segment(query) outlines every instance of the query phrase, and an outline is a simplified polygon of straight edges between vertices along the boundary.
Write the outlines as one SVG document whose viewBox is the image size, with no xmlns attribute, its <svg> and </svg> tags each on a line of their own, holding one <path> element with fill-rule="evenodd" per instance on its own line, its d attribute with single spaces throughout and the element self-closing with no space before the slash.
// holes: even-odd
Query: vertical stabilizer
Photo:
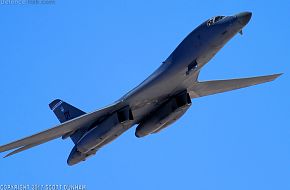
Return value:
<svg viewBox="0 0 290 190">
<path fill-rule="evenodd" d="M 70 120 L 78 117 L 87 113 L 59 99 L 56 99 L 49 104 L 50 109 L 52 110 L 60 122 L 63 123 Z M 63 136 L 63 138 L 70 137 L 74 143 L 77 143 L 84 133 L 84 132 L 81 128 L 80 130 L 73 132 L 73 133 L 66 136 Z"/>
</svg>

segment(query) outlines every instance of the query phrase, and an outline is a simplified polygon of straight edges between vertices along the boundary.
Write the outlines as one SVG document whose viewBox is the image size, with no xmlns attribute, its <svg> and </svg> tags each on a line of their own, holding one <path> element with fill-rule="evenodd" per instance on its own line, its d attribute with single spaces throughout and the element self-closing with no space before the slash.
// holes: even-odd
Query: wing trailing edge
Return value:
<svg viewBox="0 0 290 190">
<path fill-rule="evenodd" d="M 42 141 L 38 141 L 40 142 L 30 144 L 25 146 L 22 146 L 22 147 L 15 150 L 4 156 L 4 158 L 6 158 L 15 154 L 26 150 L 39 145 L 48 141 L 44 140 Z"/>
<path fill-rule="evenodd" d="M 193 87 L 189 92 L 191 98 L 195 98 L 221 93 L 238 89 L 247 87 L 264 83 L 273 81 L 277 78 L 283 74 L 275 74 L 273 75 L 262 76 L 247 78 L 234 79 L 224 80 L 220 80 L 210 81 L 200 82 L 196 83 Z"/>
<path fill-rule="evenodd" d="M 115 104 L 109 106 L 91 113 L 87 114 L 81 116 L 63 123 L 55 127 L 46 130 L 28 137 L 12 142 L 2 146 L 0 146 L 0 152 L 4 152 L 10 150 L 18 148 L 18 149 L 12 152 L 5 156 L 6 157 L 10 156 L 17 153 L 28 149 L 41 144 L 60 137 L 69 133 L 77 130 L 81 128 L 90 126 L 91 125 L 97 121 L 102 117 L 113 112 L 120 107 L 120 102 L 116 102 Z"/>
</svg>

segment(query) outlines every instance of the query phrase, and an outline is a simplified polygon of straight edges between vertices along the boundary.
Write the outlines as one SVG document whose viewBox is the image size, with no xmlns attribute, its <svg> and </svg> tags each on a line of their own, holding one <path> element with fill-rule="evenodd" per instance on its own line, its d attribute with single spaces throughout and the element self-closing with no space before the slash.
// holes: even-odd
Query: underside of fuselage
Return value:
<svg viewBox="0 0 290 190">
<path fill-rule="evenodd" d="M 193 87 L 198 80 L 199 74 L 203 66 L 207 64 L 226 43 L 233 37 L 242 30 L 243 27 L 247 24 L 251 17 L 251 13 L 245 12 L 232 16 L 224 17 L 220 20 L 210 25 L 208 23 L 210 19 L 204 22 L 190 33 L 179 45 L 155 72 L 137 87 L 120 99 L 122 101 L 127 103 L 132 109 L 136 123 L 138 123 L 151 112 L 170 98 L 183 91 L 187 91 Z M 238 21 L 245 20 L 242 24 Z"/>
<path fill-rule="evenodd" d="M 177 47 L 158 69 L 143 82 L 112 105 L 88 114 L 65 102 L 58 99 L 53 101 L 50 105 L 50 107 L 61 123 L 60 125 L 39 133 L 5 145 L 0 147 L 0 152 L 15 149 L 5 157 L 15 154 L 59 137 L 65 139 L 70 137 L 75 145 L 71 152 L 67 161 L 68 165 L 74 165 L 84 160 L 93 155 L 101 148 L 111 142 L 134 125 L 138 125 L 135 134 L 138 138 L 157 133 L 169 126 L 181 117 L 188 110 L 191 105 L 191 99 L 229 91 L 271 81 L 277 78 L 280 74 L 257 77 L 239 79 L 199 82 L 198 77 L 201 70 L 231 38 L 241 31 L 251 18 L 251 12 L 244 12 L 231 16 L 217 16 L 207 20 L 190 33 Z"/>
<path fill-rule="evenodd" d="M 137 124 L 139 124 L 136 130 L 136 136 L 141 137 L 158 132 L 171 124 L 184 114 L 191 104 L 191 101 L 185 101 L 179 108 L 177 105 L 176 97 L 183 92 L 185 99 L 193 93 L 192 91 L 198 82 L 198 77 L 201 70 L 231 38 L 241 31 L 243 27 L 247 24 L 251 17 L 251 13 L 242 13 L 237 15 L 225 17 L 215 22 L 209 23 L 215 17 L 204 22 L 190 33 L 171 54 L 154 73 L 138 86 L 120 99 L 119 101 L 131 108 L 134 119 L 127 128 L 122 128 L 118 135 L 111 135 L 102 143 L 95 147 L 96 151 L 113 140 L 123 133 L 129 128 Z M 241 24 L 240 20 L 245 20 Z"/>
</svg>

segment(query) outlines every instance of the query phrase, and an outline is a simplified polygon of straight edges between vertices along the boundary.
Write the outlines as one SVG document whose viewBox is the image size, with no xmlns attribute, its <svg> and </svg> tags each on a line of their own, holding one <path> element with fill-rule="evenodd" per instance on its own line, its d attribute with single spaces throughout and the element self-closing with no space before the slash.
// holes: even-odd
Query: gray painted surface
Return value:
<svg viewBox="0 0 290 190">
<path fill-rule="evenodd" d="M 207 20 L 190 33 L 154 73 L 138 86 L 117 101 L 113 104 L 104 108 L 88 114 L 60 100 L 56 100 L 51 103 L 50 106 L 62 124 L 55 127 L 23 139 L 18 140 L 0 147 L 0 152 L 17 149 L 5 156 L 10 156 L 14 154 L 25 150 L 54 139 L 61 137 L 65 138 L 71 137 L 75 145 L 68 159 L 68 164 L 73 165 L 78 163 L 93 155 L 102 147 L 112 141 L 135 124 L 139 124 L 136 130 L 136 136 L 141 137 L 158 132 L 171 124 L 185 113 L 191 104 L 190 99 L 215 94 L 246 87 L 271 81 L 280 76 L 280 74 L 250 78 L 201 82 L 198 81 L 198 75 L 203 66 L 209 62 L 214 56 L 232 37 L 241 32 L 243 27 L 249 22 L 252 14 L 248 11 L 231 16 L 218 16 Z"/>
</svg>

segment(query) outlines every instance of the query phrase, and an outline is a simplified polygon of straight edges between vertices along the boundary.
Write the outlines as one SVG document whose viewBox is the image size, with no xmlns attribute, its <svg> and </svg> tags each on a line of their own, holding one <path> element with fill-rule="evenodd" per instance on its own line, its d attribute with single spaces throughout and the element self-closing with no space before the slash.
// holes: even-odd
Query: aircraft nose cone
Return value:
<svg viewBox="0 0 290 190">
<path fill-rule="evenodd" d="M 236 15 L 236 16 L 238 20 L 239 23 L 244 26 L 249 22 L 252 16 L 252 13 L 250 12 L 243 12 Z"/>
</svg>

